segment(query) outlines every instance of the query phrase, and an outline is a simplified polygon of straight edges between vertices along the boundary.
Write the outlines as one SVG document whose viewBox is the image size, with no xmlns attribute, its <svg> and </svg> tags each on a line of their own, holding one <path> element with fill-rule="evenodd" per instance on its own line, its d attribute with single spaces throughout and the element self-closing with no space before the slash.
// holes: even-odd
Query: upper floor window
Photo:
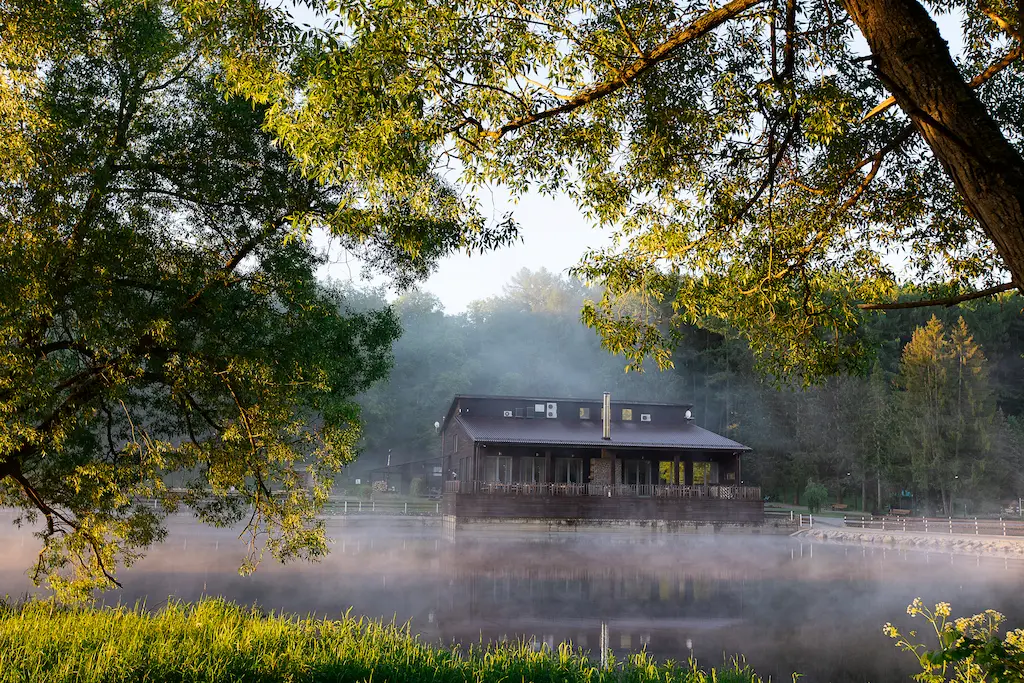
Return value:
<svg viewBox="0 0 1024 683">
<path fill-rule="evenodd" d="M 632 421 L 632 409 L 622 409 L 622 421 Z"/>
<path fill-rule="evenodd" d="M 580 419 L 590 419 L 590 407 L 580 407 L 579 410 L 579 415 Z"/>
</svg>

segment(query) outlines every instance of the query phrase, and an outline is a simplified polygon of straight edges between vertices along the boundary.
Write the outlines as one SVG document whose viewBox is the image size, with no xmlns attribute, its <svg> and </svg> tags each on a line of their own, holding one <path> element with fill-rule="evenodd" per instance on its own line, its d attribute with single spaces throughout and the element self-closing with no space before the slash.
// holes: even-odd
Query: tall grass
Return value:
<svg viewBox="0 0 1024 683">
<path fill-rule="evenodd" d="M 536 651 L 525 642 L 464 649 L 432 647 L 417 639 L 405 628 L 364 619 L 319 620 L 270 615 L 212 598 L 193 604 L 173 603 L 152 614 L 138 608 L 72 608 L 45 602 L 0 606 L 0 683 L 73 683 L 167 682 L 246 683 L 335 681 L 398 682 L 550 683 L 600 682 L 761 683 L 761 678 L 739 662 L 718 670 L 702 671 L 695 665 L 657 664 L 644 654 L 600 667 L 566 644 L 553 651 Z"/>
</svg>

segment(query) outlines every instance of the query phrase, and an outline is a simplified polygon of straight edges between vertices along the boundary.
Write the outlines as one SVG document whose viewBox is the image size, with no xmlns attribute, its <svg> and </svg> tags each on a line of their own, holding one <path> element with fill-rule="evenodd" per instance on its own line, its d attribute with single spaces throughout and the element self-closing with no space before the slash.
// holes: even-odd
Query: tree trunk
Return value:
<svg viewBox="0 0 1024 683">
<path fill-rule="evenodd" d="M 957 69 L 933 19 L 917 0 L 844 0 L 845 7 L 863 34 L 871 50 L 876 72 L 950 176 L 971 214 L 994 243 L 1018 287 L 1024 287 L 1024 159 L 1007 140 L 997 124 Z"/>
</svg>

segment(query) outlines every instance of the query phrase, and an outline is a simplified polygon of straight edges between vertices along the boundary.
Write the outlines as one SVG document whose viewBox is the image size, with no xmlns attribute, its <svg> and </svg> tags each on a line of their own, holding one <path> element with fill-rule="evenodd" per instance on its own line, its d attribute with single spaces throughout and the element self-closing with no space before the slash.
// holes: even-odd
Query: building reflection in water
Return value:
<svg viewBox="0 0 1024 683">
<path fill-rule="evenodd" d="M 459 536 L 449 541 L 433 530 L 335 529 L 333 553 L 320 564 L 264 565 L 252 577 L 237 576 L 242 551 L 230 532 L 197 531 L 190 527 L 173 531 L 169 541 L 123 575 L 125 590 L 104 595 L 104 602 L 158 606 L 171 595 L 190 601 L 209 594 L 271 610 L 335 618 L 344 612 L 406 623 L 427 642 L 467 644 L 520 640 L 540 649 L 567 641 L 599 658 L 604 644 L 618 659 L 643 649 L 659 659 L 686 660 L 692 653 L 703 665 L 719 665 L 725 657 L 741 652 L 760 673 L 788 681 L 794 671 L 806 674 L 805 681 L 904 680 L 912 665 L 881 633 L 881 624 L 905 618 L 905 607 L 915 596 L 930 601 L 949 600 L 959 615 L 991 607 L 1007 613 L 1009 624 L 1024 625 L 1024 563 L 1011 560 L 840 546 L 812 546 L 786 538 L 593 535 Z M 22 595 L 29 587 L 24 571 L 35 552 L 34 543 L 6 542 L 0 558 L 0 593 Z"/>
</svg>

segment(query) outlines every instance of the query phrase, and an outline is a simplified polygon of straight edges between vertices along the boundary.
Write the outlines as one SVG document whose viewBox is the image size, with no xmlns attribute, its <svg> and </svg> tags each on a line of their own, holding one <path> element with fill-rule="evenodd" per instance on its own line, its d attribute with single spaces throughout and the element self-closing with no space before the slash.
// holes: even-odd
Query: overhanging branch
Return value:
<svg viewBox="0 0 1024 683">
<path fill-rule="evenodd" d="M 683 46 L 705 35 L 754 6 L 760 4 L 764 0 L 733 0 L 722 6 L 704 14 L 670 36 L 662 43 L 615 73 L 614 77 L 586 87 L 560 105 L 523 116 L 508 122 L 496 130 L 487 130 L 476 120 L 468 119 L 464 122 L 476 125 L 481 135 L 498 139 L 505 134 L 546 119 L 569 113 L 592 102 L 614 93 L 627 86 L 656 65 L 669 59 Z"/>
<path fill-rule="evenodd" d="M 1019 289 L 1018 285 L 1013 282 L 1007 282 L 988 288 L 951 297 L 913 301 L 885 303 L 863 303 L 856 306 L 862 310 L 893 310 L 940 306 L 951 307 L 967 301 L 989 297 L 999 293 Z"/>
</svg>

